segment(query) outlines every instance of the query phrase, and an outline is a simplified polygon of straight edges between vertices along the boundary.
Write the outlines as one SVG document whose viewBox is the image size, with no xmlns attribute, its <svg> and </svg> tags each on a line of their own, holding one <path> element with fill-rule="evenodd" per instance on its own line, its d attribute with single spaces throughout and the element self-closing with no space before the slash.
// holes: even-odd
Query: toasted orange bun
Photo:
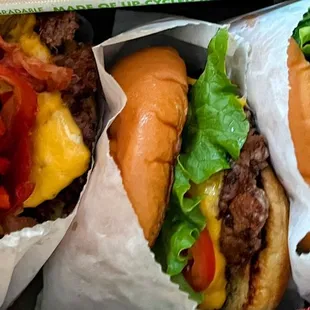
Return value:
<svg viewBox="0 0 310 310">
<path fill-rule="evenodd" d="M 291 38 L 289 43 L 288 52 L 288 58 L 287 62 L 289 70 L 289 82 L 290 86 L 289 97 L 289 109 L 288 113 L 289 125 L 293 142 L 294 144 L 298 168 L 305 181 L 310 185 L 310 166 L 308 162 L 310 157 L 310 124 L 309 120 L 310 112 L 310 65 L 303 54 L 295 40 Z"/>
<path fill-rule="evenodd" d="M 144 49 L 122 59 L 112 68 L 111 73 L 122 88 L 127 97 L 127 102 L 125 107 L 115 120 L 109 130 L 110 146 L 110 152 L 121 172 L 124 186 L 144 232 L 145 237 L 151 247 L 158 236 L 164 217 L 172 182 L 175 159 L 180 149 L 180 136 L 186 120 L 188 105 L 187 94 L 188 90 L 186 66 L 176 50 L 168 47 L 154 47 Z"/>
<path fill-rule="evenodd" d="M 272 310 L 276 309 L 282 298 L 287 287 L 290 275 L 290 265 L 288 247 L 288 232 L 289 210 L 289 204 L 283 188 L 277 179 L 270 166 L 262 171 L 262 180 L 265 191 L 270 203 L 269 216 L 265 227 L 266 233 L 265 239 L 266 243 L 266 247 L 259 253 L 258 259 L 232 278 L 228 287 L 229 293 L 224 309 L 231 310 L 231 309 L 242 310 Z"/>
</svg>

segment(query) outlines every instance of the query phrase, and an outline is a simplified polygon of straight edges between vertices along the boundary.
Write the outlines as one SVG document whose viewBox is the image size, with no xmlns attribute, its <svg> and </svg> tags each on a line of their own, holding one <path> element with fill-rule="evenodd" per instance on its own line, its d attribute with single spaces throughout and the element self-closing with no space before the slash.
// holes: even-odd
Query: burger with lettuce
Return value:
<svg viewBox="0 0 310 310">
<path fill-rule="evenodd" d="M 228 29 L 220 29 L 209 43 L 204 71 L 197 77 L 188 77 L 186 64 L 174 48 L 167 46 L 147 47 L 118 60 L 109 71 L 127 95 L 127 104 L 109 128 L 110 152 L 120 170 L 125 190 L 137 215 L 145 237 L 163 269 L 180 288 L 196 301 L 200 309 L 276 309 L 286 288 L 290 272 L 288 252 L 288 202 L 285 193 L 270 164 L 268 146 L 263 136 L 257 131 L 251 110 L 235 85 L 226 74 L 226 60 L 229 38 Z"/>
</svg>

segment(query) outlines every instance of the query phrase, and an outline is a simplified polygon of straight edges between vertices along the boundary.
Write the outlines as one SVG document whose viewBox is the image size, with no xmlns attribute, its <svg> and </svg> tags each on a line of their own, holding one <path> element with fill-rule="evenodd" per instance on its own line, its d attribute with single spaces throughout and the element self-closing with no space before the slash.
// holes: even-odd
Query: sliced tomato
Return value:
<svg viewBox="0 0 310 310">
<path fill-rule="evenodd" d="M 62 67 L 52 64 L 45 63 L 34 57 L 27 56 L 20 48 L 17 44 L 6 43 L 0 35 L 0 48 L 6 52 L 5 57 L 1 61 L 1 63 L 22 75 L 31 83 L 33 83 L 36 87 L 36 81 L 44 81 L 46 85 L 46 88 L 48 91 L 63 90 L 67 88 L 71 82 L 73 74 L 73 70 L 70 68 Z"/>
<path fill-rule="evenodd" d="M 15 205 L 20 205 L 30 196 L 34 189 L 34 184 L 29 181 L 30 174 L 32 165 L 31 141 L 29 135 L 24 135 L 19 140 L 13 155 L 12 158 L 12 162 L 9 170 L 6 176 L 5 180 L 10 189 L 14 191 L 14 199 L 13 201 Z"/>
<path fill-rule="evenodd" d="M 215 274 L 215 270 L 216 264 L 213 244 L 208 231 L 206 227 L 201 233 L 198 239 L 189 251 L 191 259 L 190 263 L 185 268 L 183 272 L 184 276 L 187 281 L 195 291 L 200 292 L 205 290 L 209 286 L 213 279 Z"/>
</svg>

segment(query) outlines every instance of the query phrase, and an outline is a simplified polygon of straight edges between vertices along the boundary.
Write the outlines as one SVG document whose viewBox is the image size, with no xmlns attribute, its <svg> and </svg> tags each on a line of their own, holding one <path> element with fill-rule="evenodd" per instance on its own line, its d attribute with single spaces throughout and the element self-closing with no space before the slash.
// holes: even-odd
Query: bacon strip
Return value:
<svg viewBox="0 0 310 310">
<path fill-rule="evenodd" d="M 61 67 L 53 64 L 49 64 L 45 63 L 34 57 L 30 57 L 25 54 L 20 48 L 17 44 L 6 43 L 0 35 L 0 48 L 7 53 L 0 62 L 5 66 L 16 72 L 26 78 L 37 91 L 46 88 L 47 91 L 54 91 L 58 90 L 61 91 L 66 89 L 70 85 L 73 74 L 73 70 L 71 68 Z M 45 87 L 42 87 L 42 82 L 44 82 Z"/>
</svg>

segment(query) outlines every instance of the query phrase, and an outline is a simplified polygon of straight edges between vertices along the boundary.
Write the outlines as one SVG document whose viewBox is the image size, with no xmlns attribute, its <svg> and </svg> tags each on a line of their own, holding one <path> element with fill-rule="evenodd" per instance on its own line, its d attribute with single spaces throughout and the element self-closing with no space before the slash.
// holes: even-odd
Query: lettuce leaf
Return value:
<svg viewBox="0 0 310 310">
<path fill-rule="evenodd" d="M 198 295 L 193 296 L 193 291 L 189 289 L 189 285 L 184 285 L 182 271 L 189 261 L 187 250 L 192 247 L 207 224 L 205 219 L 199 208 L 202 197 L 189 197 L 188 193 L 192 183 L 201 184 L 217 172 L 230 168 L 229 158 L 238 159 L 240 151 L 247 137 L 249 129 L 249 124 L 239 98 L 237 86 L 232 84 L 226 75 L 225 64 L 229 36 L 227 29 L 220 29 L 210 42 L 208 49 L 207 63 L 204 71 L 192 88 L 190 94 L 189 112 L 182 136 L 182 148 L 175 167 L 171 198 L 165 221 L 163 226 L 154 251 L 157 259 L 162 265 L 164 271 L 175 279 L 179 279 L 180 288 L 186 291 L 196 300 Z"/>
<path fill-rule="evenodd" d="M 292 37 L 293 37 L 299 46 L 305 56 L 305 57 L 309 58 L 310 56 L 310 7 L 307 12 L 303 15 L 303 19 L 299 22 L 297 26 L 293 31 Z"/>
</svg>

